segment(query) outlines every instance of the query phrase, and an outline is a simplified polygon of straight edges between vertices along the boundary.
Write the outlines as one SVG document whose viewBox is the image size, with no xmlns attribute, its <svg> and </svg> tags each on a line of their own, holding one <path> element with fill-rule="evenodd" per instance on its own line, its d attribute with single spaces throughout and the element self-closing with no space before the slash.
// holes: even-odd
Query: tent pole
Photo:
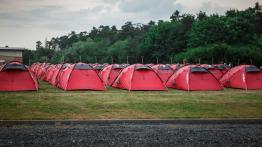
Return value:
<svg viewBox="0 0 262 147">
<path fill-rule="evenodd" d="M 144 56 L 141 56 L 142 65 L 143 63 L 144 65 L 144 60 L 143 62 Z"/>
<path fill-rule="evenodd" d="M 129 58 L 127 55 L 127 62 L 125 63 L 129 64 L 128 60 Z"/>
<path fill-rule="evenodd" d="M 113 64 L 113 56 L 111 56 L 111 64 Z"/>
<path fill-rule="evenodd" d="M 158 57 L 156 57 L 157 63 L 158 65 Z"/>
<path fill-rule="evenodd" d="M 31 61 L 30 60 L 30 56 L 29 54 L 29 59 L 28 64 L 31 65 L 30 63 Z"/>
<path fill-rule="evenodd" d="M 172 61 L 173 63 L 172 58 L 172 57 L 170 57 L 170 63 L 173 64 Z"/>
</svg>

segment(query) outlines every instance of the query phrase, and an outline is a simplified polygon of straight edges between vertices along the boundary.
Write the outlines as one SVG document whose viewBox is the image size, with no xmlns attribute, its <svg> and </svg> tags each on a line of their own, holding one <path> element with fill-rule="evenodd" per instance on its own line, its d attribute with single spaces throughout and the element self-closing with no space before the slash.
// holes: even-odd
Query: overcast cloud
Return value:
<svg viewBox="0 0 262 147">
<path fill-rule="evenodd" d="M 178 10 L 182 13 L 188 13 L 195 14 L 201 10 L 207 12 L 208 14 L 215 13 L 222 14 L 229 9 L 239 9 L 241 10 L 254 5 L 256 1 L 262 3 L 262 0 L 202 0 L 124 0 L 0 0 L 0 46 L 6 46 L 4 45 L 23 47 L 35 49 L 35 42 L 38 40 L 44 41 L 47 36 L 47 39 L 66 34 L 73 30 L 77 32 L 84 31 L 89 31 L 93 26 L 106 25 L 116 25 L 118 28 L 127 21 L 131 21 L 135 23 L 147 23 L 151 20 L 157 21 L 158 20 L 168 20 L 171 14 L 176 10 Z"/>
</svg>

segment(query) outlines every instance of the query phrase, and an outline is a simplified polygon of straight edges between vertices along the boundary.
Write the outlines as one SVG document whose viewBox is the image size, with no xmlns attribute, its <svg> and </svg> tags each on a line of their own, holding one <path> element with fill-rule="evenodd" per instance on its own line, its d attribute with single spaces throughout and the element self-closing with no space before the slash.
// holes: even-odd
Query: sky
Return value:
<svg viewBox="0 0 262 147">
<path fill-rule="evenodd" d="M 134 23 L 147 23 L 151 20 L 155 21 L 160 20 L 169 20 L 170 15 L 176 10 L 178 10 L 183 13 L 197 14 L 200 10 L 210 14 L 216 13 L 222 15 L 226 10 L 233 9 L 237 9 L 242 10 L 254 6 L 255 2 L 259 2 L 262 3 L 262 0 L 0 0 L 0 46 L 21 47 L 31 49 L 35 49 L 35 42 L 39 40 L 44 42 L 47 37 L 49 41 L 52 37 L 56 37 L 66 35 L 72 31 L 80 32 L 85 31 L 89 32 L 93 26 L 98 27 L 101 25 L 116 25 L 119 29 L 126 21 L 131 21 Z"/>
</svg>

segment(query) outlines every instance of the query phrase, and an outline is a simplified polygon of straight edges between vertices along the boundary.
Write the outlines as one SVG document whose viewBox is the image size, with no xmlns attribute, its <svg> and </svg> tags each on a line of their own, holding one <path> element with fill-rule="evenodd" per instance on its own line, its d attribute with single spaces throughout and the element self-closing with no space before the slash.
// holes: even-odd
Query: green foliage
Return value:
<svg viewBox="0 0 262 147">
<path fill-rule="evenodd" d="M 88 63 L 93 62 L 94 64 L 95 60 L 95 56 L 97 56 L 104 55 L 106 52 L 106 48 L 108 45 L 108 41 L 104 40 L 99 41 L 95 41 L 90 38 L 89 38 L 85 41 L 80 41 L 73 44 L 72 47 L 68 48 L 65 52 L 64 54 L 65 58 L 65 62 L 72 62 L 72 63 L 81 61 L 82 62 L 86 62 Z"/>
<path fill-rule="evenodd" d="M 182 59 L 186 59 L 191 63 L 198 63 L 200 58 L 201 63 L 207 63 L 212 64 L 212 62 L 215 63 L 232 63 L 233 65 L 242 64 L 254 64 L 258 66 L 262 65 L 261 64 L 262 54 L 262 37 L 257 38 L 252 44 L 245 45 L 239 44 L 233 45 L 229 45 L 225 43 L 213 44 L 208 45 L 195 48 L 191 48 L 189 49 L 185 52 L 179 54 L 174 57 L 176 62 L 181 62 L 184 60 Z"/>
<path fill-rule="evenodd" d="M 36 59 L 35 52 L 37 51 L 29 50 L 25 50 L 23 53 L 23 63 L 27 65 L 31 65 L 32 63 L 36 61 Z"/>
<path fill-rule="evenodd" d="M 196 47 L 204 45 L 204 46 L 211 43 L 225 43 L 232 44 L 245 43 L 245 44 L 250 42 L 255 34 L 259 34 L 256 30 L 256 17 L 257 13 L 255 13 L 254 9 L 248 8 L 250 9 L 248 9 L 244 11 L 230 10 L 226 12 L 226 16 L 222 16 L 214 15 L 207 17 L 204 19 L 197 21 L 195 21 L 192 27 L 192 29 L 188 39 L 188 47 Z"/>
<path fill-rule="evenodd" d="M 128 52 L 128 39 L 127 39 L 123 41 L 121 40 L 120 40 L 116 42 L 108 48 L 108 55 L 114 57 L 115 60 L 120 61 L 124 61 L 125 57 L 129 55 Z"/>
<path fill-rule="evenodd" d="M 188 47 L 197 47 L 202 45 L 206 45 L 211 43 L 220 42 L 225 42 L 225 37 L 227 33 L 225 25 L 225 18 L 214 15 L 209 17 L 208 17 L 201 21 L 195 21 L 193 24 L 191 32 L 188 39 Z"/>
<path fill-rule="evenodd" d="M 210 63 L 231 62 L 235 64 L 242 63 L 253 63 L 257 65 L 262 65 L 261 55 L 262 41 L 262 12 L 261 6 L 257 2 L 254 7 L 242 11 L 236 10 L 229 10 L 222 16 L 215 14 L 208 16 L 205 12 L 201 11 L 196 15 L 186 14 L 182 14 L 176 10 L 171 16 L 169 21 L 160 20 L 156 23 L 151 21 L 147 24 L 133 23 L 129 21 L 124 24 L 121 29 L 117 29 L 116 26 L 105 26 L 93 27 L 90 32 L 81 32 L 78 34 L 72 30 L 68 35 L 53 38 L 46 42 L 44 48 L 41 41 L 36 41 L 36 51 L 26 51 L 24 54 L 25 63 L 29 64 L 29 57 L 31 63 L 36 61 L 57 63 L 66 62 L 76 62 L 80 61 L 90 63 L 98 62 L 101 63 L 111 63 L 113 58 L 114 62 L 121 63 L 126 62 L 127 55 L 130 63 L 136 63 L 141 61 L 141 57 L 144 56 L 144 63 L 155 63 L 156 57 L 162 63 L 169 63 L 170 58 L 175 58 L 175 62 L 180 62 L 185 58 L 194 63 L 198 63 L 200 58 L 202 63 Z"/>
<path fill-rule="evenodd" d="M 149 58 L 153 59 L 157 57 L 159 57 L 160 58 L 162 62 L 167 62 L 173 53 L 178 53 L 185 50 L 187 45 L 186 44 L 186 40 L 189 32 L 190 32 L 192 24 L 194 20 L 194 16 L 186 14 L 183 15 L 178 17 L 181 19 L 175 18 L 173 18 L 172 22 L 167 22 L 161 21 L 156 25 L 150 28 L 145 37 L 145 39 L 143 43 L 143 55 L 149 55 Z"/>
</svg>

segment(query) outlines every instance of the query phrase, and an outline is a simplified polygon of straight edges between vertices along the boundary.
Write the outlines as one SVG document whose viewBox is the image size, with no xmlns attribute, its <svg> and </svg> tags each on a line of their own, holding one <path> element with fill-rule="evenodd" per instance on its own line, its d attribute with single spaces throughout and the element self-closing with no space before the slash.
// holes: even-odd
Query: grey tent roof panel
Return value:
<svg viewBox="0 0 262 147">
<path fill-rule="evenodd" d="M 11 63 L 9 63 L 5 65 L 2 69 L 2 71 L 7 70 L 24 70 L 24 71 L 28 70 L 27 67 L 23 64 Z"/>
<path fill-rule="evenodd" d="M 145 65 L 141 65 L 139 66 L 135 66 L 135 70 L 151 70 L 151 68 L 149 66 Z"/>
<path fill-rule="evenodd" d="M 168 65 L 162 65 L 158 66 L 158 69 L 161 70 L 174 70 Z"/>
<path fill-rule="evenodd" d="M 81 70 L 90 70 L 94 68 L 91 66 L 91 65 L 83 63 L 77 63 L 74 67 L 74 69 Z"/>
<path fill-rule="evenodd" d="M 205 68 L 197 66 L 195 67 L 190 67 L 190 72 L 208 72 Z"/>
<path fill-rule="evenodd" d="M 102 70 L 105 66 L 106 65 L 97 65 L 99 66 L 94 66 L 94 68 L 98 70 Z"/>
<path fill-rule="evenodd" d="M 245 68 L 246 72 L 261 72 L 261 70 L 255 66 L 248 66 Z"/>
<path fill-rule="evenodd" d="M 129 65 L 125 65 L 115 64 L 112 66 L 112 69 L 122 69 L 127 67 Z"/>
</svg>

